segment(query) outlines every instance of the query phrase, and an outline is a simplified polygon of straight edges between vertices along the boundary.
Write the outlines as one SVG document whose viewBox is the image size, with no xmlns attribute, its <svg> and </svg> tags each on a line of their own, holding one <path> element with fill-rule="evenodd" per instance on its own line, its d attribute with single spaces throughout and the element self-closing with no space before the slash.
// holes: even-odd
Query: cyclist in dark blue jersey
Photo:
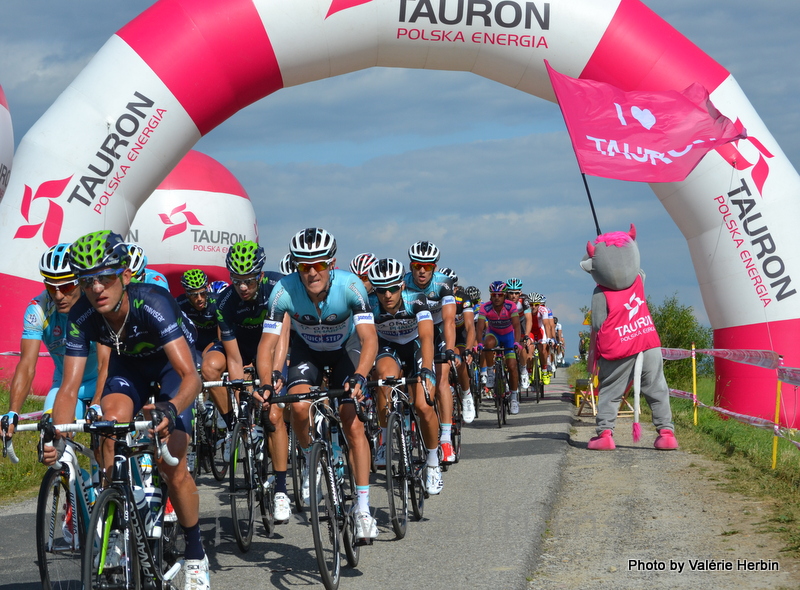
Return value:
<svg viewBox="0 0 800 590">
<path fill-rule="evenodd" d="M 393 259 L 381 259 L 369 268 L 368 277 L 374 288 L 370 300 L 379 340 L 379 346 L 375 369 L 375 378 L 419 376 L 425 380 L 425 386 L 432 395 L 435 391 L 436 379 L 433 369 L 434 343 L 434 325 L 427 301 L 423 294 L 406 290 L 403 282 L 404 270 L 402 263 Z M 427 462 L 426 491 L 432 495 L 439 494 L 443 488 L 442 474 L 438 454 L 439 423 L 434 408 L 426 402 L 422 382 L 410 388 L 415 408 L 422 425 L 422 434 L 428 454 Z M 376 465 L 386 467 L 386 455 L 388 388 L 380 388 L 377 402 L 378 414 L 384 441 L 377 452 Z"/>
<path fill-rule="evenodd" d="M 196 328 L 198 335 L 196 343 L 196 348 L 201 355 L 214 343 L 219 341 L 219 331 L 218 327 L 216 294 L 211 292 L 207 275 L 201 269 L 189 269 L 182 275 L 181 280 L 185 293 L 178 296 L 176 300 L 183 313 L 190 319 Z"/>
<path fill-rule="evenodd" d="M 196 486 L 187 469 L 186 457 L 192 416 L 191 407 L 202 385 L 196 369 L 194 343 L 196 333 L 167 290 L 157 285 L 133 283 L 127 248 L 119 235 L 109 231 L 98 231 L 79 238 L 70 248 L 70 265 L 77 276 L 84 295 L 70 310 L 68 335 L 64 366 L 64 379 L 55 401 L 53 419 L 55 423 L 72 422 L 77 392 L 86 364 L 91 342 L 98 342 L 111 348 L 108 373 L 100 402 L 104 419 L 129 422 L 138 411 L 156 409 L 164 416 L 157 429 L 179 462 L 173 467 L 160 460 L 159 471 L 167 483 L 169 496 L 186 539 L 185 570 L 187 582 L 200 589 L 209 589 L 208 562 L 200 540 L 199 517 L 199 499 Z M 100 451 L 100 463 L 108 473 L 114 458 L 113 441 L 106 440 Z M 152 380 L 160 384 L 159 396 L 154 405 L 147 405 Z M 58 456 L 58 446 L 44 455 L 45 464 L 52 464 Z"/>
<path fill-rule="evenodd" d="M 456 339 L 455 319 L 456 304 L 452 279 L 443 274 L 436 272 L 436 264 L 440 257 L 440 251 L 433 243 L 425 241 L 415 242 L 409 249 L 410 269 L 404 280 L 407 290 L 423 293 L 427 299 L 432 313 L 435 326 L 434 343 L 439 360 L 461 362 L 455 351 Z M 440 424 L 440 444 L 442 448 L 444 462 L 448 464 L 455 461 L 455 453 L 452 443 L 451 433 L 453 414 L 453 403 L 452 392 L 449 385 L 449 365 L 445 362 L 436 364 L 437 394 Z"/>
<path fill-rule="evenodd" d="M 270 301 L 268 318 L 264 323 L 257 364 L 261 377 L 273 376 L 272 385 L 279 389 L 282 385 L 281 369 L 285 359 L 277 349 L 280 338 L 291 332 L 291 356 L 286 385 L 291 393 L 308 392 L 311 387 L 321 385 L 324 367 L 332 368 L 331 386 L 352 390 L 351 398 L 360 402 L 363 397 L 363 388 L 377 352 L 377 337 L 365 290 L 358 276 L 343 270 L 334 270 L 336 242 L 332 235 L 320 228 L 309 228 L 295 234 L 290 243 L 290 249 L 297 271 L 285 277 L 275 286 Z M 376 522 L 369 509 L 370 450 L 363 424 L 358 418 L 353 403 L 342 403 L 339 410 L 350 449 L 357 494 L 356 539 L 374 539 L 378 533 Z M 308 403 L 295 403 L 291 405 L 292 425 L 300 445 L 310 453 Z M 308 472 L 303 473 L 303 496 L 308 497 Z"/>
<path fill-rule="evenodd" d="M 283 275 L 277 272 L 263 271 L 265 256 L 263 248 L 253 241 L 244 240 L 233 245 L 226 255 L 226 265 L 230 273 L 231 283 L 217 298 L 217 319 L 220 331 L 221 341 L 212 345 L 203 357 L 202 372 L 204 380 L 219 380 L 226 369 L 231 380 L 242 379 L 244 375 L 244 367 L 255 364 L 263 324 L 268 312 L 268 301 L 275 285 Z M 283 412 L 276 406 L 270 409 L 269 418 L 275 428 L 269 434 L 271 454 L 276 478 L 274 519 L 279 523 L 288 522 L 291 517 L 291 509 L 286 482 L 286 474 L 288 466 L 288 432 L 283 426 Z M 211 388 L 212 399 L 219 409 L 228 427 L 228 433 L 224 443 L 224 459 L 229 459 L 231 433 L 233 424 L 232 408 L 225 387 Z M 288 341 L 288 333 L 279 344 L 279 353 L 285 358 Z"/>
</svg>

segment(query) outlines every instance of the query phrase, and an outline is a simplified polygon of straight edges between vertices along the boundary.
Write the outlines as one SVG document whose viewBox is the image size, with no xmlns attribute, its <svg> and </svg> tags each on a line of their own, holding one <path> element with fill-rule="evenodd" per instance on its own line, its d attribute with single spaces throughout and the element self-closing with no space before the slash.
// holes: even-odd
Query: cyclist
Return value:
<svg viewBox="0 0 800 590">
<path fill-rule="evenodd" d="M 436 271 L 436 265 L 440 257 L 440 251 L 433 242 L 420 241 L 415 243 L 409 248 L 410 270 L 405 276 L 404 281 L 408 290 L 423 293 L 427 299 L 434 319 L 435 328 L 434 337 L 434 346 L 439 357 L 444 356 L 445 362 L 436 364 L 437 396 L 440 424 L 440 443 L 442 450 L 444 463 L 449 464 L 456 460 L 451 435 L 453 412 L 452 392 L 449 386 L 449 361 L 460 362 L 455 352 L 456 331 L 455 326 L 456 305 L 452 279 Z"/>
<path fill-rule="evenodd" d="M 532 315 L 527 296 L 522 294 L 523 283 L 519 278 L 513 277 L 506 281 L 507 287 L 507 299 L 517 305 L 523 339 L 527 342 L 527 326 L 532 326 Z M 527 368 L 528 362 L 528 353 L 524 341 L 523 346 L 519 351 L 520 377 L 520 384 L 521 388 L 526 388 L 529 386 L 530 378 Z"/>
<path fill-rule="evenodd" d="M 399 377 L 404 374 L 409 377 L 418 376 L 425 380 L 425 387 L 433 394 L 437 380 L 433 371 L 434 339 L 433 319 L 426 299 L 421 293 L 406 291 L 403 279 L 405 273 L 402 263 L 393 259 L 381 259 L 369 268 L 369 279 L 374 288 L 370 301 L 379 340 L 378 354 L 375 365 L 376 378 Z M 438 455 L 438 437 L 439 427 L 435 409 L 426 402 L 422 381 L 412 388 L 414 405 L 422 425 L 422 433 L 428 453 L 427 460 L 428 465 L 426 487 L 428 493 L 434 495 L 439 494 L 443 488 L 442 474 Z M 377 452 L 376 465 L 386 467 L 386 456 L 388 388 L 381 388 L 377 401 L 378 415 L 384 441 Z"/>
<path fill-rule="evenodd" d="M 232 284 L 219 295 L 217 301 L 217 319 L 221 336 L 220 341 L 212 345 L 204 355 L 201 369 L 204 380 L 219 381 L 226 369 L 230 380 L 244 379 L 244 366 L 255 365 L 260 338 L 262 325 L 268 313 L 268 302 L 275 285 L 282 277 L 281 273 L 263 270 L 266 257 L 263 248 L 253 241 L 244 240 L 236 243 L 230 248 L 226 256 L 226 266 L 230 274 Z M 286 482 L 288 463 L 288 432 L 283 426 L 282 411 L 275 405 L 269 412 L 269 419 L 273 427 L 269 433 L 269 442 L 275 475 L 275 499 L 274 518 L 277 523 L 287 523 L 291 517 L 291 509 Z M 229 429 L 224 444 L 224 459 L 229 461 L 229 456 L 234 413 L 225 387 L 210 388 L 212 398 Z M 281 340 L 280 354 L 285 356 L 289 336 Z M 261 430 L 257 430 L 256 437 L 263 434 Z"/>
<path fill-rule="evenodd" d="M 127 246 L 130 259 L 130 268 L 133 274 L 132 278 L 134 282 L 146 283 L 159 285 L 169 290 L 169 285 L 165 275 L 153 269 L 147 267 L 147 258 L 142 247 L 134 243 L 128 243 Z"/>
<path fill-rule="evenodd" d="M 456 330 L 456 336 L 455 340 L 458 351 L 458 356 L 464 361 L 457 366 L 457 373 L 462 392 L 462 415 L 465 423 L 473 423 L 475 416 L 475 408 L 470 386 L 468 364 L 471 360 L 473 349 L 475 345 L 475 328 L 474 311 L 471 300 L 463 288 L 458 285 L 458 276 L 451 268 L 443 267 L 439 271 L 453 280 L 456 306 L 455 324 Z"/>
<path fill-rule="evenodd" d="M 191 269 L 182 274 L 181 281 L 185 293 L 178 296 L 176 300 L 183 313 L 192 321 L 198 332 L 196 347 L 201 356 L 214 343 L 219 341 L 219 333 L 218 329 L 216 296 L 211 292 L 207 275 L 201 269 Z"/>
<path fill-rule="evenodd" d="M 562 326 L 557 317 L 554 316 L 553 320 L 554 326 L 555 352 L 556 366 L 562 365 L 564 361 L 564 340 Z"/>
<path fill-rule="evenodd" d="M 77 278 L 69 265 L 69 244 L 62 243 L 48 249 L 42 256 L 39 263 L 39 270 L 44 280 L 45 290 L 30 302 L 24 314 L 22 339 L 20 345 L 20 359 L 11 382 L 8 417 L 9 433 L 2 432 L 3 436 L 11 436 L 18 421 L 19 413 L 33 383 L 41 342 L 45 344 L 55 366 L 52 384 L 44 403 L 44 412 L 51 413 L 56 395 L 63 378 L 64 357 L 68 327 L 67 322 L 69 311 L 81 296 Z M 74 417 L 83 418 L 91 402 L 98 403 L 105 376 L 110 349 L 91 343 L 84 373 L 78 389 L 77 404 L 74 409 Z M 101 385 L 98 389 L 98 379 Z"/>
<path fill-rule="evenodd" d="M 171 454 L 180 460 L 175 467 L 159 461 L 159 471 L 167 483 L 169 496 L 183 530 L 186 543 L 184 568 L 189 588 L 209 589 L 208 561 L 201 543 L 199 521 L 199 499 L 196 486 L 187 469 L 186 456 L 192 417 L 191 407 L 202 386 L 195 365 L 194 330 L 170 294 L 160 286 L 132 283 L 128 250 L 120 235 L 107 230 L 86 234 L 70 246 L 70 266 L 77 276 L 84 295 L 70 310 L 63 380 L 53 408 L 53 419 L 56 423 L 71 422 L 78 390 L 89 352 L 90 342 L 95 341 L 111 348 L 107 377 L 103 389 L 101 404 L 103 418 L 129 422 L 141 410 L 157 410 L 164 416 L 156 429 L 167 443 Z M 112 439 L 102 444 L 100 465 L 109 473 L 114 457 Z M 63 443 L 45 451 L 44 463 L 52 466 L 63 447 Z M 145 405 L 150 394 L 150 382 L 160 383 L 160 395 L 154 405 Z"/>
<path fill-rule="evenodd" d="M 465 288 L 465 293 L 467 294 L 471 301 L 473 309 L 475 309 L 480 305 L 481 301 L 481 293 L 479 288 L 475 286 L 469 286 Z"/>
<path fill-rule="evenodd" d="M 291 354 L 286 385 L 290 394 L 306 392 L 322 383 L 323 369 L 328 366 L 332 369 L 331 383 L 333 387 L 342 386 L 351 393 L 351 397 L 340 404 L 339 409 L 350 451 L 357 494 L 356 538 L 362 540 L 375 539 L 378 534 L 376 522 L 369 509 L 370 450 L 363 424 L 357 417 L 354 403 L 363 399 L 366 376 L 372 368 L 377 352 L 377 336 L 365 289 L 358 277 L 344 270 L 334 270 L 337 245 L 334 236 L 322 228 L 307 228 L 294 235 L 290 242 L 290 251 L 296 266 L 296 272 L 283 278 L 273 290 L 258 352 L 257 370 L 264 380 L 266 398 L 283 386 L 282 370 L 285 357 L 277 349 L 279 339 L 291 332 Z M 311 445 L 308 403 L 291 403 L 292 427 L 308 459 Z M 302 495 L 309 498 L 308 473 L 303 471 Z"/>
<path fill-rule="evenodd" d="M 517 305 L 506 299 L 507 284 L 502 281 L 496 281 L 490 284 L 490 301 L 482 304 L 479 309 L 478 318 L 477 338 L 482 347 L 489 348 L 503 347 L 506 351 L 505 356 L 511 396 L 510 403 L 510 413 L 515 414 L 519 413 L 517 360 L 515 351 L 518 347 L 521 334 Z M 487 384 L 486 374 L 487 366 L 494 364 L 494 354 L 484 350 L 481 356 L 481 382 Z"/>
<path fill-rule="evenodd" d="M 550 309 L 546 307 L 546 297 L 540 293 L 532 293 L 531 298 L 534 315 L 538 318 L 536 334 L 536 340 L 543 377 L 545 384 L 549 383 L 550 379 L 550 374 L 554 372 L 551 361 L 551 355 L 555 339 L 555 328 L 553 320 L 553 315 Z"/>
<path fill-rule="evenodd" d="M 366 253 L 359 254 L 352 259 L 349 266 L 351 272 L 357 275 L 361 279 L 368 294 L 372 294 L 373 288 L 368 277 L 368 270 L 376 263 L 377 259 L 373 253 L 369 252 L 364 252 Z"/>
</svg>

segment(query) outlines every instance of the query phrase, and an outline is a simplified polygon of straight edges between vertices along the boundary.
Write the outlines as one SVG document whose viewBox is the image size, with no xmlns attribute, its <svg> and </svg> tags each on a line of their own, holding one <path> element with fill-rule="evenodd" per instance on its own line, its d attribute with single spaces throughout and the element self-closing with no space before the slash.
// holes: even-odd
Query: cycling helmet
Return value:
<svg viewBox="0 0 800 590">
<path fill-rule="evenodd" d="M 515 291 L 521 291 L 523 284 L 519 278 L 513 277 L 506 281 L 507 287 L 508 285 L 508 290 Z"/>
<path fill-rule="evenodd" d="M 412 262 L 433 263 L 437 263 L 440 257 L 440 252 L 436 245 L 431 242 L 423 241 L 418 241 L 410 247 L 408 252 L 409 258 Z"/>
<path fill-rule="evenodd" d="M 219 293 L 223 291 L 227 286 L 228 288 L 228 283 L 224 281 L 219 280 L 213 281 L 210 285 L 210 291 L 213 293 Z"/>
<path fill-rule="evenodd" d="M 447 267 L 443 267 L 438 269 L 439 272 L 447 276 L 452 279 L 454 283 L 458 283 L 458 276 L 451 268 Z"/>
<path fill-rule="evenodd" d="M 307 228 L 297 233 L 291 240 L 289 249 L 294 261 L 321 259 L 331 259 L 335 256 L 337 249 L 335 237 L 322 228 Z"/>
<path fill-rule="evenodd" d="M 507 290 L 507 284 L 502 281 L 495 281 L 490 284 L 489 289 L 489 293 L 505 293 Z"/>
<path fill-rule="evenodd" d="M 208 278 L 205 272 L 199 269 L 189 269 L 181 276 L 181 283 L 186 291 L 194 291 L 208 287 Z"/>
<path fill-rule="evenodd" d="M 140 280 L 143 276 L 144 271 L 147 264 L 147 258 L 142 247 L 134 243 L 127 243 L 126 245 L 130 258 L 129 267 L 131 270 L 135 279 Z"/>
<path fill-rule="evenodd" d="M 279 268 L 280 272 L 284 275 L 288 275 L 294 272 L 294 266 L 291 258 L 291 254 L 287 253 L 280 261 Z"/>
<path fill-rule="evenodd" d="M 129 267 L 130 257 L 127 246 L 120 235 L 109 230 L 103 230 L 90 233 L 81 237 L 72 244 L 69 249 L 69 264 L 75 274 L 79 276 L 89 275 L 103 268 L 123 269 Z"/>
<path fill-rule="evenodd" d="M 553 318 L 555 324 L 559 323 L 558 322 L 558 318 L 556 317 Z"/>
<path fill-rule="evenodd" d="M 546 300 L 545 296 L 541 294 L 536 292 L 531 292 L 528 296 L 532 304 L 544 304 Z"/>
<path fill-rule="evenodd" d="M 394 259 L 389 258 L 376 261 L 369 269 L 367 274 L 370 281 L 374 287 L 388 287 L 402 282 L 405 272 L 404 268 L 402 263 Z"/>
<path fill-rule="evenodd" d="M 362 277 L 368 274 L 369 269 L 378 261 L 376 257 L 373 253 L 367 252 L 358 255 L 351 260 L 350 265 L 350 271 L 353 273 Z"/>
<path fill-rule="evenodd" d="M 226 256 L 226 267 L 230 273 L 240 275 L 247 275 L 261 272 L 265 261 L 265 254 L 264 249 L 255 242 L 247 240 L 243 240 L 236 243 L 230 248 Z"/>
<path fill-rule="evenodd" d="M 465 288 L 465 292 L 470 299 L 473 304 L 479 303 L 481 299 L 481 292 L 476 286 L 472 286 L 472 285 Z"/>
<path fill-rule="evenodd" d="M 69 250 L 70 244 L 66 243 L 62 243 L 54 246 L 49 249 L 42 255 L 39 265 L 39 270 L 45 281 L 58 281 L 70 279 L 75 279 L 75 275 L 69 264 Z"/>
</svg>

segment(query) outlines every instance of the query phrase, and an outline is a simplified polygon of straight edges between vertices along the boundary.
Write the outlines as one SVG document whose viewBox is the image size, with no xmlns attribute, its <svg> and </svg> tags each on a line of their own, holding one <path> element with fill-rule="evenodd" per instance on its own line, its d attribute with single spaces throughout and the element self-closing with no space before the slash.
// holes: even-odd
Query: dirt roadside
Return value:
<svg viewBox="0 0 800 590">
<path fill-rule="evenodd" d="M 779 551 L 784 545 L 773 534 L 762 532 L 769 514 L 767 500 L 748 498 L 722 489 L 725 479 L 725 464 L 681 451 L 659 452 L 651 447 L 656 434 L 651 425 L 643 425 L 642 441 L 633 444 L 629 419 L 620 418 L 615 434 L 617 451 L 607 452 L 588 451 L 585 444 L 595 433 L 593 417 L 577 417 L 571 435 L 562 485 L 542 546 L 543 552 L 536 571 L 529 578 L 528 590 L 547 590 L 584 588 L 621 590 L 646 588 L 695 589 L 701 588 L 800 589 L 800 560 Z"/>
</svg>

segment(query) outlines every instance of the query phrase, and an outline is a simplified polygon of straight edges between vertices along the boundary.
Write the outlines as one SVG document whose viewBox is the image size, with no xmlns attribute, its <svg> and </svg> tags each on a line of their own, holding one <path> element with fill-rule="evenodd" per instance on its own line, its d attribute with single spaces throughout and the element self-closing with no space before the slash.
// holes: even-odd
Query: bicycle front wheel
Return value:
<svg viewBox="0 0 800 590">
<path fill-rule="evenodd" d="M 249 442 L 249 432 L 247 427 L 238 422 L 234 427 L 231 442 L 231 451 L 229 467 L 230 485 L 230 499 L 234 533 L 237 544 L 242 552 L 247 552 L 251 545 L 255 512 L 255 490 L 253 484 L 253 459 Z"/>
<path fill-rule="evenodd" d="M 259 474 L 260 488 L 257 495 L 259 502 L 260 513 L 266 536 L 270 537 L 274 531 L 275 525 L 274 517 L 275 499 L 275 491 L 274 478 L 270 479 L 272 475 L 273 468 L 271 458 L 268 451 L 268 442 L 266 438 L 262 442 L 261 454 L 263 455 L 261 459 L 256 459 L 255 464 Z"/>
<path fill-rule="evenodd" d="M 82 561 L 83 585 L 88 590 L 97 590 L 111 588 L 124 588 L 139 590 L 141 585 L 138 554 L 134 548 L 133 533 L 124 521 L 124 513 L 137 509 L 134 504 L 129 504 L 121 491 L 114 488 L 107 488 L 96 500 L 88 526 Z"/>
<path fill-rule="evenodd" d="M 406 450 L 408 454 L 408 463 L 410 471 L 410 495 L 412 514 L 415 520 L 421 520 L 424 512 L 424 502 L 427 497 L 426 487 L 427 471 L 427 450 L 423 439 L 420 421 L 416 414 L 412 414 L 411 431 L 407 433 Z"/>
<path fill-rule="evenodd" d="M 321 442 L 315 442 L 312 448 L 309 467 L 310 503 L 310 518 L 317 561 L 323 583 L 327 590 L 336 590 L 339 584 L 341 569 L 341 542 L 338 501 L 334 485 L 334 476 L 327 451 Z"/>
<path fill-rule="evenodd" d="M 497 364 L 495 367 L 495 378 L 493 390 L 495 403 L 497 422 L 498 428 L 501 428 L 504 421 L 504 407 L 505 385 L 502 370 Z"/>
<path fill-rule="evenodd" d="M 291 469 L 293 493 L 296 509 L 298 513 L 302 513 L 306 506 L 303 496 L 302 489 L 303 471 L 307 468 L 305 455 L 302 450 L 297 441 L 295 432 L 290 427 L 289 436 L 289 457 L 291 464 Z"/>
<path fill-rule="evenodd" d="M 231 442 L 225 442 L 225 438 L 227 430 L 221 430 L 217 422 L 219 413 L 215 406 L 213 414 L 207 427 L 207 437 L 209 444 L 209 450 L 211 451 L 210 460 L 211 471 L 215 479 L 220 482 L 224 481 L 227 475 L 228 469 L 228 462 L 224 461 L 225 446 Z"/>
<path fill-rule="evenodd" d="M 42 585 L 43 589 L 81 590 L 81 551 L 84 543 L 86 522 L 81 504 L 73 502 L 73 496 L 69 490 L 66 473 L 62 470 L 51 469 L 46 472 L 41 484 L 38 497 L 36 519 L 37 553 Z"/>
<path fill-rule="evenodd" d="M 388 507 L 390 519 L 396 538 L 401 539 L 405 536 L 408 522 L 409 474 L 406 462 L 407 453 L 402 425 L 403 418 L 398 412 L 392 412 L 388 418 L 386 453 L 386 481 L 388 496 Z"/>
</svg>

